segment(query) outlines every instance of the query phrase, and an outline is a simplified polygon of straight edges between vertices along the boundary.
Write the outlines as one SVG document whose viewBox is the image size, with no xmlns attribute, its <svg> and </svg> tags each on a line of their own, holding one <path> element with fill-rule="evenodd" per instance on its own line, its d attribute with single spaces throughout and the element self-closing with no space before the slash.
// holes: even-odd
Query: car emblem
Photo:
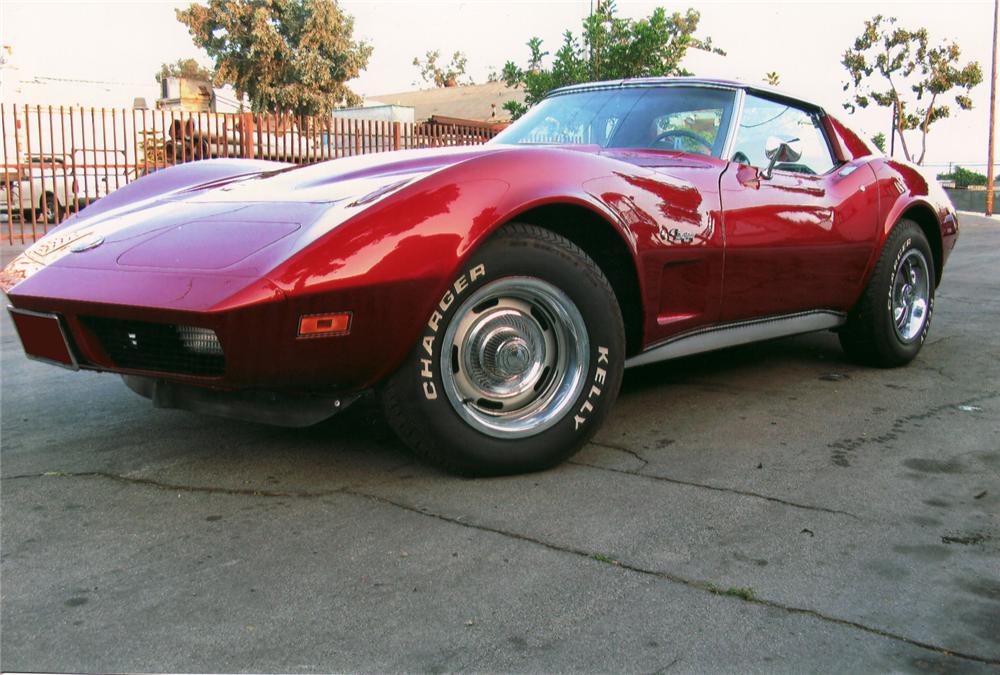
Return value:
<svg viewBox="0 0 1000 675">
<path fill-rule="evenodd" d="M 82 239 L 69 248 L 72 252 L 77 253 L 83 252 L 100 246 L 104 241 L 104 237 L 97 235 L 93 235 Z"/>
</svg>

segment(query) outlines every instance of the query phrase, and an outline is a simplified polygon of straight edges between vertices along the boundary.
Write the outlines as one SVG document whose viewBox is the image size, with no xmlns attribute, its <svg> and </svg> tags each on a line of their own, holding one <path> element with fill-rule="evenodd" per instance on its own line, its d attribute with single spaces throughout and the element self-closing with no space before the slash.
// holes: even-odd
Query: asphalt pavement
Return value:
<svg viewBox="0 0 1000 675">
<path fill-rule="evenodd" d="M 540 474 L 489 480 L 456 479 L 416 462 L 387 430 L 376 405 L 365 401 L 313 429 L 289 430 L 153 408 L 112 375 L 72 372 L 26 360 L 6 313 L 2 319 L 0 490 L 0 671 L 135 672 L 525 671 L 652 672 L 999 672 L 1000 654 L 1000 222 L 964 215 L 963 230 L 938 292 L 929 342 L 911 366 L 893 370 L 868 369 L 847 362 L 831 332 L 794 337 L 627 371 L 618 405 L 593 442 L 566 465 Z"/>
</svg>

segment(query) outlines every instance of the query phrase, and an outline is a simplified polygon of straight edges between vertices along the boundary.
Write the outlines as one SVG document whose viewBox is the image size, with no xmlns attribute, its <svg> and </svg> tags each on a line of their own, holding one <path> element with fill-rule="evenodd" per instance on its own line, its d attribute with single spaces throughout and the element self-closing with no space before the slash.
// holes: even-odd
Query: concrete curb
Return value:
<svg viewBox="0 0 1000 675">
<path fill-rule="evenodd" d="M 996 222 L 1000 223 L 1000 215 L 996 214 L 991 216 L 987 216 L 982 213 L 970 211 L 963 211 L 959 210 L 961 211 L 957 211 L 958 215 L 963 218 L 972 217 L 978 218 L 983 220 Z"/>
</svg>

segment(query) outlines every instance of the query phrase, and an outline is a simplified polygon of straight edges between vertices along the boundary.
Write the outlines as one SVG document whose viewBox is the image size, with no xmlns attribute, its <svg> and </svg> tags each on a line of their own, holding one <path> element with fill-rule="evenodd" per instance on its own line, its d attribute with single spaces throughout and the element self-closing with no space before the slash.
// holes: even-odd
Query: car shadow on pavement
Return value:
<svg viewBox="0 0 1000 675">
<path fill-rule="evenodd" d="M 368 394 L 339 414 L 308 428 L 286 428 L 200 415 L 184 411 L 155 409 L 107 376 L 89 375 L 64 382 L 64 394 L 74 402 L 57 408 L 43 431 L 35 418 L 15 401 L 5 412 L 5 476 L 49 472 L 105 474 L 114 477 L 152 481 L 163 486 L 232 489 L 323 491 L 341 486 L 389 480 L 400 471 L 409 476 L 445 476 L 442 472 L 417 460 L 395 436 L 385 420 L 376 395 Z M 664 416 L 675 410 L 671 403 L 689 395 L 693 385 L 710 398 L 727 387 L 751 387 L 762 380 L 778 386 L 793 386 L 827 372 L 845 372 L 854 367 L 846 362 L 832 334 L 815 334 L 750 345 L 626 371 L 621 396 L 605 425 L 614 429 L 616 416 L 632 417 L 633 407 L 662 406 Z M 82 401 L 89 393 L 103 412 L 97 417 Z M 697 434 L 697 425 L 710 420 L 687 419 Z M 43 370 L 45 377 L 62 377 L 62 372 Z M 726 424 L 725 419 L 712 418 L 711 425 Z"/>
</svg>

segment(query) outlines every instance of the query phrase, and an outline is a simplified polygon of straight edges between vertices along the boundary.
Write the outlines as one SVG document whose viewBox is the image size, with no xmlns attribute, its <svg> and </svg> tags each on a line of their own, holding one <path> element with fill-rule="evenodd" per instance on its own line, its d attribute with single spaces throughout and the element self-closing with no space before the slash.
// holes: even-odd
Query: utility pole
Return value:
<svg viewBox="0 0 1000 675">
<path fill-rule="evenodd" d="M 593 1 L 594 0 L 590 0 L 590 6 L 589 11 L 588 18 L 592 17 L 594 12 Z M 592 63 L 593 55 L 593 47 L 594 46 L 590 45 L 589 50 L 589 59 Z M 598 7 L 600 1 L 598 0 Z"/>
<path fill-rule="evenodd" d="M 994 23 L 993 32 L 991 86 L 990 101 L 990 115 L 988 151 L 987 186 L 985 216 L 993 216 L 994 198 L 994 149 L 996 113 L 997 52 L 997 38 L 998 16 L 1000 12 L 1000 0 L 994 0 Z"/>
</svg>

